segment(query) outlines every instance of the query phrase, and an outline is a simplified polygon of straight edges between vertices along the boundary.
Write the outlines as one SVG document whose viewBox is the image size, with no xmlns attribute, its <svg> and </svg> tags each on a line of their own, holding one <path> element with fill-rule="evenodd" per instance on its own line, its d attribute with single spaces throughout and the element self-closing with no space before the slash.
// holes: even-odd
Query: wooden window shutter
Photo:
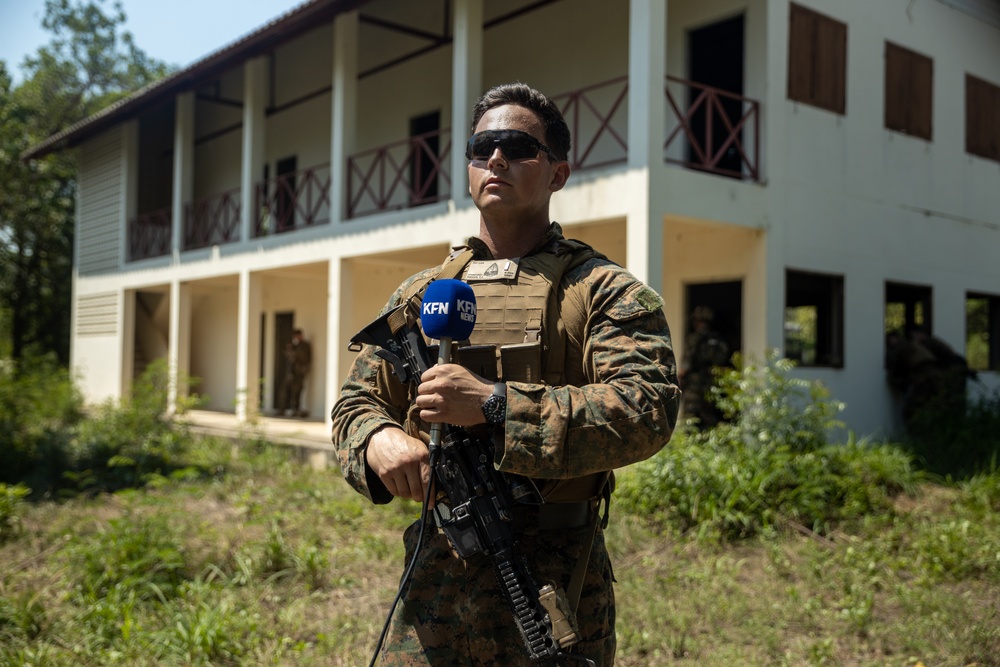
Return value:
<svg viewBox="0 0 1000 667">
<path fill-rule="evenodd" d="M 847 26 L 843 23 L 793 3 L 790 7 L 788 81 L 788 98 L 842 114 L 846 112 L 846 70 Z"/>
<path fill-rule="evenodd" d="M 933 60 L 927 57 L 886 41 L 885 64 L 885 124 L 887 128 L 925 139 L 929 141 L 932 137 L 933 78 Z"/>
<path fill-rule="evenodd" d="M 966 149 L 969 153 L 1000 162 L 1000 87 L 971 75 L 966 74 Z"/>
<path fill-rule="evenodd" d="M 810 13 L 793 3 L 790 7 L 790 20 L 788 60 L 788 98 L 797 101 L 807 102 L 812 98 L 811 81 L 813 76 L 812 59 L 813 22 Z"/>
</svg>

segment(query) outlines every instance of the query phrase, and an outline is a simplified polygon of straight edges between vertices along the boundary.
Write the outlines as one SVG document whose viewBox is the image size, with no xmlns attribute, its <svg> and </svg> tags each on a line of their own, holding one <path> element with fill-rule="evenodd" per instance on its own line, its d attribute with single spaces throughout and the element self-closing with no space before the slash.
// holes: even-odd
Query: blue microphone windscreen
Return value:
<svg viewBox="0 0 1000 667">
<path fill-rule="evenodd" d="M 440 340 L 444 338 L 460 341 L 468 339 L 474 328 L 477 310 L 475 296 L 471 286 L 461 280 L 451 279 L 439 279 L 431 282 L 427 287 L 423 297 L 421 309 L 421 321 L 423 330 L 428 337 Z"/>
</svg>

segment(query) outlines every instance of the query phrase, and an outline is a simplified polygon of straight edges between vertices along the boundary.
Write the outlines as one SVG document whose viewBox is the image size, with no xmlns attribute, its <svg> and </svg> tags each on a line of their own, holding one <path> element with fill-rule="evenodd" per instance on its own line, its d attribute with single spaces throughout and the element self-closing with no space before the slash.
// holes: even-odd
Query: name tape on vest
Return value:
<svg viewBox="0 0 1000 667">
<path fill-rule="evenodd" d="M 517 258 L 510 260 L 476 260 L 469 263 L 467 273 L 465 277 L 466 282 L 484 282 L 513 280 L 517 277 L 519 266 Z"/>
</svg>

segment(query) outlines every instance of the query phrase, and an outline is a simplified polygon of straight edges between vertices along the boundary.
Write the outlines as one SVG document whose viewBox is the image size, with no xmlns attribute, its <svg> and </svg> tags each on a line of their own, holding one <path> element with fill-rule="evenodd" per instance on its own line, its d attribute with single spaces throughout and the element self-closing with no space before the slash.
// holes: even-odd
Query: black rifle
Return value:
<svg viewBox="0 0 1000 667">
<path fill-rule="evenodd" d="M 431 452 L 431 463 L 436 489 L 447 497 L 434 503 L 436 521 L 463 560 L 480 552 L 491 559 L 494 572 L 510 608 L 531 660 L 555 658 L 574 660 L 593 665 L 592 661 L 582 657 L 564 654 L 561 650 L 579 641 L 566 610 L 569 606 L 561 591 L 550 585 L 538 587 L 527 558 L 520 552 L 511 528 L 514 505 L 520 503 L 542 503 L 541 495 L 530 479 L 497 471 L 493 464 L 493 444 L 487 440 L 461 428 L 445 424 L 439 452 Z M 400 381 L 416 388 L 422 374 L 434 364 L 434 358 L 417 325 L 406 319 L 405 304 L 390 311 L 370 324 L 351 339 L 351 349 L 358 350 L 361 344 L 377 345 L 376 355 L 389 362 Z"/>
</svg>

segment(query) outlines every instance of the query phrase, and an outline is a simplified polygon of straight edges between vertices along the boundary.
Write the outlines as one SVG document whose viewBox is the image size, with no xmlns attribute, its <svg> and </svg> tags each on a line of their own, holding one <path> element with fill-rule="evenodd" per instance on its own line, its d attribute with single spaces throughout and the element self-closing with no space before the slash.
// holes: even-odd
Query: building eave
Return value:
<svg viewBox="0 0 1000 667">
<path fill-rule="evenodd" d="M 308 0 L 268 23 L 186 67 L 144 87 L 128 96 L 50 136 L 22 153 L 20 157 L 24 161 L 40 158 L 57 151 L 69 148 L 181 93 L 195 88 L 202 83 L 248 59 L 269 52 L 278 45 L 333 19 L 338 14 L 353 10 L 365 4 L 370 0 Z"/>
</svg>

